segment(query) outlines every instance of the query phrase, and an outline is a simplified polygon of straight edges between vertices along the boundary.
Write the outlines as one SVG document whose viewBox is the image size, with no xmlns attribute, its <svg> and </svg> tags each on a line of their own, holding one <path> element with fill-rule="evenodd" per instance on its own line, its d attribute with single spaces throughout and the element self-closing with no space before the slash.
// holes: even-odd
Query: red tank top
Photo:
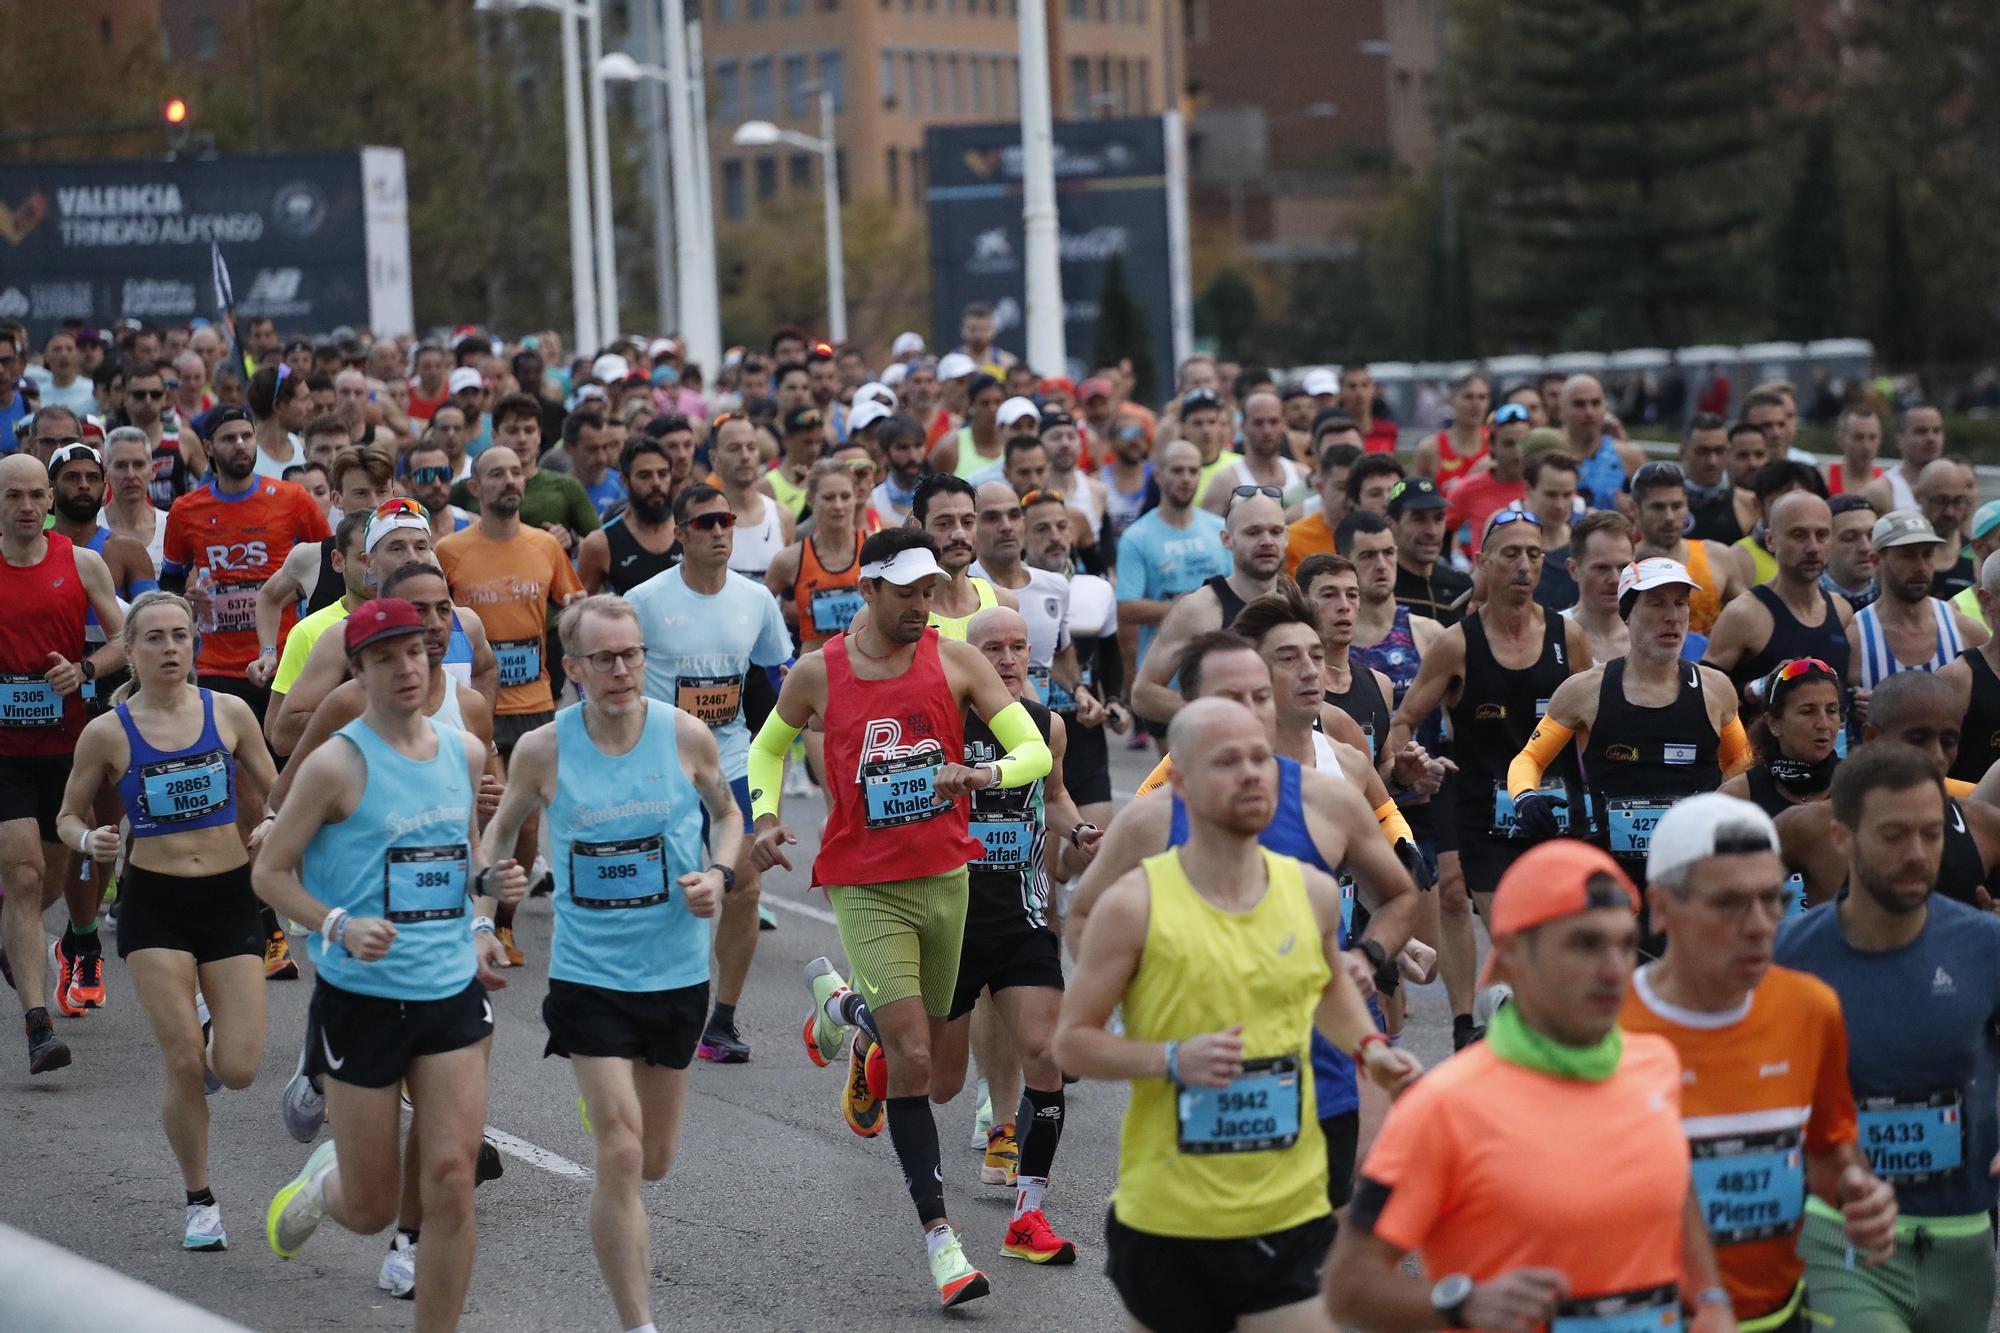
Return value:
<svg viewBox="0 0 2000 1333">
<path fill-rule="evenodd" d="M 1449 430 L 1443 430 L 1438 433 L 1435 441 L 1438 459 L 1436 483 L 1441 491 L 1446 490 L 1449 484 L 1461 477 L 1482 458 L 1488 454 L 1487 435 L 1482 431 L 1480 449 L 1469 455 L 1459 455 L 1453 449 Z"/>
<path fill-rule="evenodd" d="M 18 757 L 71 754 L 86 718 L 79 692 L 59 697 L 43 678 L 52 665 L 48 654 L 55 653 L 78 662 L 84 649 L 84 622 L 89 606 L 70 539 L 53 531 L 45 533 L 47 549 L 43 559 L 33 566 L 15 566 L 0 559 L 0 605 L 8 609 L 0 619 L 0 755 Z"/>
<path fill-rule="evenodd" d="M 941 874 L 963 867 L 982 855 L 982 844 L 969 836 L 967 799 L 935 805 L 930 788 L 938 766 L 963 754 L 963 723 L 940 657 L 937 630 L 927 628 L 907 672 L 887 680 L 859 680 L 850 668 L 844 632 L 828 640 L 822 651 L 829 681 L 825 719 L 825 763 L 831 804 L 814 870 L 814 882 L 821 885 L 868 885 Z"/>
</svg>

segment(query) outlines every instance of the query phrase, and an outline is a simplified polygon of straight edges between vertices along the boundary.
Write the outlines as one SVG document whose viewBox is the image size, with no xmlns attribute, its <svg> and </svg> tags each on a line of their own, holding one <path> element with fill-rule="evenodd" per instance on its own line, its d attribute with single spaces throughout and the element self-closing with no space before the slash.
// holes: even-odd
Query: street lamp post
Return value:
<svg viewBox="0 0 2000 1333">
<path fill-rule="evenodd" d="M 1042 375 L 1063 375 L 1067 360 L 1064 300 L 1061 281 L 1059 221 L 1055 190 L 1054 155 L 1047 27 L 1044 5 L 1030 0 L 1019 9 L 1020 90 L 1026 315 L 1026 349 L 1028 362 Z"/>
<path fill-rule="evenodd" d="M 608 145 L 608 132 L 604 80 L 597 74 L 603 57 L 601 0 L 584 0 L 589 62 L 594 75 L 589 86 L 591 116 L 590 143 L 593 207 L 596 226 L 596 277 L 600 323 L 600 345 L 619 334 L 620 315 L 617 286 Z"/>
<path fill-rule="evenodd" d="M 745 147 L 766 147 L 781 143 L 819 154 L 822 159 L 827 275 L 829 340 L 836 345 L 847 341 L 847 329 L 843 243 L 841 227 L 837 145 L 835 138 L 834 101 L 831 90 L 821 87 L 819 97 L 821 138 L 812 137 L 781 128 L 769 121 L 749 121 L 738 126 L 733 135 L 734 144 Z"/>
</svg>

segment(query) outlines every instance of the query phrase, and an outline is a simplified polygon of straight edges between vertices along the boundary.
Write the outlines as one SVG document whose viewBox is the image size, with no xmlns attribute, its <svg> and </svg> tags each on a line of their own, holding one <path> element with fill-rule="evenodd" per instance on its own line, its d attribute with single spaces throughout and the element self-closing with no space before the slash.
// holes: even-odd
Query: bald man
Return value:
<svg viewBox="0 0 2000 1333">
<path fill-rule="evenodd" d="M 1854 614 L 1850 602 L 1827 593 L 1818 583 L 1831 549 L 1833 519 L 1827 502 L 1808 492 L 1796 491 L 1780 496 L 1770 508 L 1765 535 L 1778 566 L 1774 577 L 1727 604 L 1713 624 L 1703 662 L 1728 674 L 1740 691 L 1786 661 L 1810 657 L 1824 661 L 1844 680 L 1852 649 L 1848 633 Z"/>
<path fill-rule="evenodd" d="M 1977 500 L 1976 476 L 1970 466 L 1954 458 L 1939 458 L 1926 465 L 1919 475 L 1916 490 L 1919 507 L 1942 542 L 1933 555 L 1932 595 L 1948 601 L 1976 584 L 1978 577 L 1976 563 L 1963 547 Z"/>
<path fill-rule="evenodd" d="M 1281 452 L 1287 440 L 1282 402 L 1274 392 L 1259 391 L 1248 396 L 1243 403 L 1243 455 L 1218 475 L 1217 483 L 1208 487 L 1201 506 L 1214 514 L 1227 516 L 1241 488 L 1269 487 L 1281 493 L 1286 502 L 1307 483 L 1306 474 Z"/>
<path fill-rule="evenodd" d="M 1198 634 L 1229 627 L 1246 602 L 1272 592 L 1285 568 L 1287 526 L 1282 503 L 1260 492 L 1247 497 L 1235 497 L 1226 517 L 1222 543 L 1233 559 L 1233 572 L 1226 576 L 1214 576 L 1172 606 L 1141 666 L 1132 691 L 1133 708 L 1139 715 L 1162 722 L 1170 721 L 1183 702 L 1172 684 L 1184 646 Z"/>
<path fill-rule="evenodd" d="M 1612 509 L 1625 479 L 1646 462 L 1643 450 L 1612 435 L 1607 429 L 1609 415 L 1603 387 L 1595 377 L 1581 373 L 1564 381 L 1560 396 L 1562 428 L 1567 437 L 1566 450 L 1580 461 L 1578 488 L 1592 508 Z"/>
</svg>

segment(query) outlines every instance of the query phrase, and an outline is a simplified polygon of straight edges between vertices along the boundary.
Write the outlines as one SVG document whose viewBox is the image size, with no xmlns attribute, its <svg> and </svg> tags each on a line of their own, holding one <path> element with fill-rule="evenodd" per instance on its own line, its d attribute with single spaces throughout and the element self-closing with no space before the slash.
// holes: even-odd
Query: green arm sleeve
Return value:
<svg viewBox="0 0 2000 1333">
<path fill-rule="evenodd" d="M 1048 775 L 1052 767 L 1052 754 L 1024 706 L 1016 700 L 987 721 L 996 741 L 1006 747 L 1006 752 L 998 762 L 1000 777 L 999 786 L 1003 788 L 1024 787 Z"/>
<path fill-rule="evenodd" d="M 769 815 L 776 817 L 779 813 L 784 757 L 803 729 L 790 726 L 774 708 L 749 745 L 747 775 L 753 819 Z"/>
</svg>

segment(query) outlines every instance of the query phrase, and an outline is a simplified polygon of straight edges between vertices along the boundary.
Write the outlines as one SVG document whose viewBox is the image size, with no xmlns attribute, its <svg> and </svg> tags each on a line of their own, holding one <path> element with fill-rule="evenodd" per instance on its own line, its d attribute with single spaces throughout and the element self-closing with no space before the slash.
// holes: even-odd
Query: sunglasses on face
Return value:
<svg viewBox="0 0 2000 1333">
<path fill-rule="evenodd" d="M 727 510 L 707 512 L 690 517 L 687 521 L 687 526 L 697 530 L 712 530 L 733 528 L 736 520 L 733 512 Z"/>
<path fill-rule="evenodd" d="M 1526 423 L 1532 419 L 1528 408 L 1521 404 L 1509 403 L 1501 406 L 1492 414 L 1492 425 L 1497 426 L 1518 422 Z"/>
<path fill-rule="evenodd" d="M 408 474 L 414 484 L 446 484 L 452 480 L 452 469 L 448 466 L 427 466 L 413 469 Z"/>
<path fill-rule="evenodd" d="M 126 397 L 141 400 L 155 400 L 164 399 L 167 391 L 163 389 L 128 389 Z"/>
</svg>

